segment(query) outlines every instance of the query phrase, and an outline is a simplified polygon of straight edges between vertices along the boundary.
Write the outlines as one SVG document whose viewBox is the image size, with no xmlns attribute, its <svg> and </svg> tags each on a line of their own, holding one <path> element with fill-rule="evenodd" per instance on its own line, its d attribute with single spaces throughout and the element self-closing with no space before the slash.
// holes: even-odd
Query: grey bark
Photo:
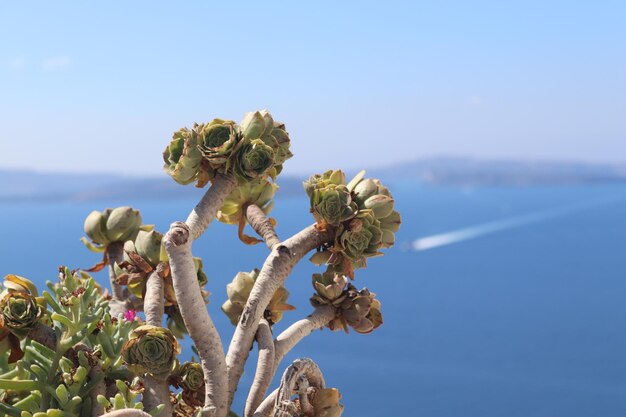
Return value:
<svg viewBox="0 0 626 417">
<path fill-rule="evenodd" d="M 254 204 L 252 204 L 246 208 L 246 219 L 251 226 L 255 231 L 264 241 L 270 250 L 280 242 L 272 223 L 262 210 L 261 208 Z"/>
<path fill-rule="evenodd" d="M 272 415 L 274 417 L 286 417 L 291 416 L 291 411 L 293 407 L 293 403 L 290 398 L 296 390 L 297 384 L 302 377 L 306 378 L 308 385 L 317 388 L 325 388 L 325 382 L 321 371 L 315 362 L 308 358 L 302 358 L 295 361 L 285 370 L 278 391 L 274 405 L 274 409 Z"/>
<path fill-rule="evenodd" d="M 261 403 L 270 384 L 274 373 L 274 360 L 275 354 L 273 337 L 269 324 L 266 319 L 261 319 L 257 332 L 256 338 L 258 346 L 259 353 L 256 371 L 253 383 L 249 392 L 245 407 L 244 416 L 251 417 L 257 408 Z"/>
<path fill-rule="evenodd" d="M 111 317 L 117 317 L 125 312 L 128 308 L 126 301 L 129 295 L 128 290 L 117 283 L 114 267 L 115 263 L 121 263 L 123 260 L 124 249 L 123 251 L 124 242 L 112 242 L 106 248 L 109 264 L 109 276 L 112 293 L 112 298 L 109 303 Z"/>
<path fill-rule="evenodd" d="M 29 332 L 28 336 L 33 340 L 45 346 L 54 351 L 57 349 L 57 336 L 52 328 L 40 322 L 38 322 L 34 328 Z"/>
<path fill-rule="evenodd" d="M 228 402 L 230 406 L 238 384 L 262 315 L 275 291 L 281 286 L 295 265 L 305 254 L 327 242 L 331 241 L 334 236 L 334 230 L 330 229 L 320 231 L 313 224 L 287 240 L 273 249 L 264 264 L 252 290 L 230 344 L 226 360 L 228 371 Z"/>
<path fill-rule="evenodd" d="M 161 264 L 151 274 L 148 279 L 146 285 L 146 291 L 144 299 L 144 311 L 146 319 L 146 323 L 153 326 L 162 327 L 162 320 L 164 312 L 164 283 L 163 278 L 159 275 L 162 269 Z M 155 377 L 147 374 L 144 380 L 144 386 L 143 401 L 145 409 L 149 411 L 164 403 L 164 409 L 156 415 L 159 417 L 172 416 L 172 406 L 170 402 L 170 392 L 166 377 Z"/>
<path fill-rule="evenodd" d="M 236 186 L 236 179 L 231 175 L 227 175 L 217 174 L 213 181 L 211 186 L 189 215 L 185 223 L 189 226 L 190 232 L 191 240 L 197 239 L 208 227 L 211 222 L 215 217 L 217 212 L 221 207 L 224 200 Z"/>
<path fill-rule="evenodd" d="M 205 407 L 216 407 L 216 417 L 225 417 L 228 411 L 227 378 L 227 371 L 223 347 L 220 336 L 208 313 L 204 300 L 201 294 L 191 250 L 192 238 L 189 225 L 181 222 L 174 222 L 163 239 L 166 251 L 169 257 L 174 289 L 180 310 L 190 336 L 197 347 L 204 373 L 206 390 Z"/>
<path fill-rule="evenodd" d="M 329 323 L 335 317 L 335 309 L 329 305 L 317 307 L 312 314 L 294 323 L 277 336 L 275 343 L 275 349 L 274 370 L 272 373 L 272 378 L 285 355 L 298 343 L 313 331 L 322 327 Z"/>
</svg>

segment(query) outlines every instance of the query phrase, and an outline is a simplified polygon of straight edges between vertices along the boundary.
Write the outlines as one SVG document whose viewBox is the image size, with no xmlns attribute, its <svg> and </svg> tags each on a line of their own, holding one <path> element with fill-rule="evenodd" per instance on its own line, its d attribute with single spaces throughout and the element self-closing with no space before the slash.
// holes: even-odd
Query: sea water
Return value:
<svg viewBox="0 0 626 417">
<path fill-rule="evenodd" d="M 373 290 L 382 303 L 384 325 L 369 335 L 334 333 L 327 329 L 310 334 L 285 359 L 278 373 L 293 359 L 304 356 L 313 358 L 322 368 L 328 385 L 341 389 L 346 416 L 511 417 L 567 417 L 624 416 L 626 410 L 626 187 L 615 185 L 506 187 L 439 187 L 405 183 L 392 186 L 403 223 L 397 237 L 397 246 L 380 258 L 371 259 L 367 270 L 357 271 L 355 285 Z M 93 209 L 129 204 L 141 210 L 145 223 L 154 223 L 159 231 L 165 231 L 173 220 L 184 220 L 196 201 L 127 201 L 3 203 L 0 207 L 0 274 L 12 273 L 27 276 L 42 288 L 46 280 L 56 280 L 58 266 L 87 267 L 99 261 L 99 255 L 89 252 L 80 242 L 84 217 Z M 236 227 L 213 223 L 203 237 L 194 243 L 194 254 L 203 258 L 212 296 L 209 309 L 227 347 L 234 328 L 219 309 L 226 296 L 225 287 L 237 272 L 260 267 L 268 251 L 263 245 L 248 247 L 238 241 Z M 276 335 L 292 322 L 310 313 L 311 273 L 321 270 L 303 259 L 286 283 L 297 311 L 287 312 L 274 329 Z M 311 223 L 306 198 L 278 198 L 273 215 L 278 221 L 278 234 L 284 239 Z M 254 372 L 256 354 L 254 349 L 240 386 L 235 409 L 241 410 Z M 441 244 L 426 248 L 414 242 L 438 236 L 454 236 Z M 95 277 L 107 286 L 105 270 Z"/>
</svg>

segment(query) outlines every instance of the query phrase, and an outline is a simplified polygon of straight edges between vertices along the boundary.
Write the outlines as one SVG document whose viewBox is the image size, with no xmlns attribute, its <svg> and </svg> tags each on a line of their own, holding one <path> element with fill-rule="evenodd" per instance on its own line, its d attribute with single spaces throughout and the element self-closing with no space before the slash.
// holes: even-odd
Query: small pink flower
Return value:
<svg viewBox="0 0 626 417">
<path fill-rule="evenodd" d="M 136 317 L 136 311 L 134 310 L 127 310 L 124 314 L 123 316 L 126 321 L 134 321 Z"/>
</svg>

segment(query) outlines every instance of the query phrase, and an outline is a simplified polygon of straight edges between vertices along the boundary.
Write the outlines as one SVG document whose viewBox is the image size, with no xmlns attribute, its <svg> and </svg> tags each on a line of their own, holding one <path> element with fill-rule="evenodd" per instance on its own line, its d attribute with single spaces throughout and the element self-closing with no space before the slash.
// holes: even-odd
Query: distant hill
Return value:
<svg viewBox="0 0 626 417">
<path fill-rule="evenodd" d="M 380 169 L 371 169 L 367 174 L 375 174 L 385 178 L 396 178 L 411 179 L 424 183 L 436 184 L 469 185 L 517 185 L 550 184 L 603 183 L 626 182 L 626 164 L 596 164 L 576 162 L 520 160 L 495 160 L 475 159 L 463 157 L 443 157 L 439 158 L 430 158 L 398 164 Z"/>
<path fill-rule="evenodd" d="M 0 170 L 0 202 L 37 200 L 68 201 L 83 201 L 129 199 L 150 199 L 197 198 L 204 192 L 192 185 L 182 186 L 174 182 L 166 175 L 159 177 L 127 177 L 108 174 L 79 174 L 25 171 Z M 283 196 L 302 191 L 302 180 L 294 177 L 281 177 L 279 195 Z"/>
<path fill-rule="evenodd" d="M 447 158 L 430 158 L 368 170 L 368 176 L 373 176 L 392 182 L 397 180 L 446 185 L 518 185 L 551 184 L 604 183 L 626 182 L 626 164 L 595 164 L 566 162 L 515 160 L 488 160 L 445 157 Z M 148 199 L 195 198 L 203 192 L 192 186 L 180 186 L 164 175 L 160 177 L 126 177 L 109 174 L 81 174 L 41 172 L 21 170 L 0 170 L 0 202 L 32 200 L 52 200 L 83 201 L 111 199 L 143 198 Z M 302 195 L 302 178 L 295 176 L 281 176 L 279 181 L 280 189 L 278 196 Z"/>
</svg>

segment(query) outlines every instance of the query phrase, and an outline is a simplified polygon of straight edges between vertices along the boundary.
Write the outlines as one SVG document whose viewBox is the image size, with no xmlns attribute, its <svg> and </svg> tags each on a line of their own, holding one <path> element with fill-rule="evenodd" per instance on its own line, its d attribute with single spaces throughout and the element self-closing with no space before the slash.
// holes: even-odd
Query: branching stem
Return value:
<svg viewBox="0 0 626 417">
<path fill-rule="evenodd" d="M 246 220 L 260 237 L 264 240 L 267 246 L 271 249 L 275 246 L 280 243 L 280 241 L 277 235 L 272 222 L 265 214 L 262 209 L 255 204 L 251 204 L 246 209 Z"/>
<path fill-rule="evenodd" d="M 230 344 L 226 360 L 228 368 L 228 405 L 232 402 L 239 381 L 261 318 L 274 293 L 283 283 L 295 265 L 305 254 L 327 242 L 331 241 L 334 236 L 334 230 L 330 228 L 321 231 L 313 224 L 280 244 L 274 247 L 265 262 L 254 285 Z"/>
<path fill-rule="evenodd" d="M 285 355 L 298 343 L 305 337 L 315 330 L 323 327 L 333 319 L 335 315 L 335 309 L 329 305 L 325 305 L 316 308 L 312 314 L 294 323 L 277 336 L 275 343 L 275 355 L 273 376 Z"/>
<path fill-rule="evenodd" d="M 227 373 L 222 342 L 219 334 L 209 315 L 199 287 L 195 265 L 192 257 L 191 246 L 192 242 L 189 225 L 181 222 L 174 222 L 163 240 L 169 258 L 173 284 L 180 311 L 190 336 L 198 350 L 205 378 L 205 407 L 216 407 L 216 417 L 225 417 L 228 411 L 227 380 Z"/>
<path fill-rule="evenodd" d="M 162 270 L 162 264 L 161 264 L 149 275 L 146 285 L 146 291 L 144 299 L 144 311 L 147 324 L 154 326 L 162 327 L 162 319 L 164 312 L 164 281 L 160 274 Z M 163 417 L 172 415 L 172 407 L 170 401 L 170 394 L 169 385 L 166 381 L 166 378 L 147 375 L 144 379 L 144 385 L 143 402 L 146 410 L 152 410 L 161 404 L 165 406 L 158 415 Z"/>
<path fill-rule="evenodd" d="M 270 384 L 274 373 L 274 360 L 275 354 L 273 336 L 268 321 L 262 318 L 257 331 L 256 338 L 259 350 L 259 354 L 256 371 L 253 383 L 249 392 L 245 407 L 244 417 L 251 417 L 254 412 L 261 403 Z"/>
</svg>

